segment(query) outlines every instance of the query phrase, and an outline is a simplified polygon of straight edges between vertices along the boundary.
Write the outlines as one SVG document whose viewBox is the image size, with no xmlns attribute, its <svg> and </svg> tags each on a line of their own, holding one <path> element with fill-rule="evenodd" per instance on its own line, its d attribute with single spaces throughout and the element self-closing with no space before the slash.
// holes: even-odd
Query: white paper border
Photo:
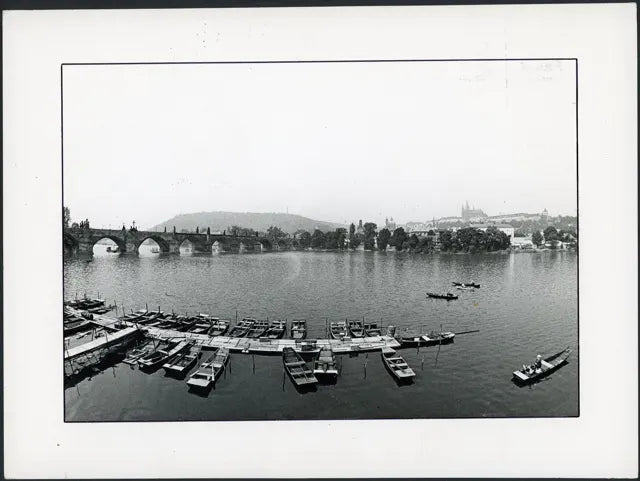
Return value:
<svg viewBox="0 0 640 481">
<path fill-rule="evenodd" d="M 614 477 L 637 476 L 637 89 L 635 4 L 631 4 L 540 6 L 390 7 L 357 8 L 3 12 L 4 98 L 4 377 L 5 477 L 106 477 L 369 476 L 547 476 Z M 61 306 L 60 169 L 60 62 L 380 59 L 497 58 L 575 57 L 579 59 L 580 103 L 580 417 L 563 419 L 514 419 L 366 421 L 130 423 L 64 424 L 58 315 Z M 531 463 L 522 453 L 535 446 L 543 461 Z M 600 294 L 614 291 L 615 300 Z"/>
</svg>

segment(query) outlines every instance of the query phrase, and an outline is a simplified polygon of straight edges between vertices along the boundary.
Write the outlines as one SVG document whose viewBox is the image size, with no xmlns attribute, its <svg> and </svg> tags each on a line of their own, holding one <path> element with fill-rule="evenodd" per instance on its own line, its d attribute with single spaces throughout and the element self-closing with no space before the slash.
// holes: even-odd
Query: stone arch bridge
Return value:
<svg viewBox="0 0 640 481">
<path fill-rule="evenodd" d="M 204 233 L 157 232 L 150 231 L 103 229 L 87 228 L 64 228 L 63 237 L 63 249 L 66 254 L 92 254 L 94 244 L 103 239 L 109 239 L 116 243 L 121 253 L 137 253 L 141 244 L 148 239 L 156 241 L 162 253 L 179 253 L 181 245 L 187 240 L 191 243 L 193 251 L 197 253 L 211 253 L 216 250 L 220 252 L 234 252 L 271 250 L 272 244 L 267 238 L 258 236 L 238 236 L 215 234 L 211 234 L 209 229 Z"/>
</svg>

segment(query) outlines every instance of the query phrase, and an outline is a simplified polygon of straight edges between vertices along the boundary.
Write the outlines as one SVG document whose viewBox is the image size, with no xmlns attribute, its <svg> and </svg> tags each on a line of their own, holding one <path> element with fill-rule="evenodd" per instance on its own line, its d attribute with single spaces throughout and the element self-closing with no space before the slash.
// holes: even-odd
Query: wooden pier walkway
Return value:
<svg viewBox="0 0 640 481">
<path fill-rule="evenodd" d="M 94 314 L 93 317 L 89 322 L 97 327 L 105 328 L 103 335 L 80 345 L 64 349 L 64 357 L 65 361 L 74 359 L 93 352 L 120 344 L 139 334 L 141 329 L 131 323 L 124 323 L 116 319 L 101 315 Z M 79 316 L 82 312 L 71 308 L 66 308 L 70 311 Z M 122 327 L 117 329 L 116 324 Z"/>
<path fill-rule="evenodd" d="M 114 346 L 123 342 L 139 334 L 139 329 L 135 327 L 127 327 L 112 333 L 107 333 L 93 340 L 71 348 L 65 348 L 64 356 L 65 360 L 71 360 L 82 355 L 88 354 L 94 351 Z"/>
<path fill-rule="evenodd" d="M 335 354 L 346 354 L 362 352 L 379 351 L 384 347 L 399 348 L 400 344 L 395 338 L 388 336 L 380 336 L 360 338 L 328 339 L 307 339 L 303 340 L 283 339 L 271 339 L 261 338 L 255 339 L 220 336 L 212 337 L 206 334 L 199 334 L 136 324 L 106 316 L 94 314 L 91 322 L 97 326 L 105 328 L 107 335 L 73 348 L 65 349 L 65 360 L 102 348 L 116 344 L 135 334 L 140 330 L 145 336 L 164 340 L 169 339 L 190 340 L 206 349 L 214 349 L 224 347 L 233 352 L 248 354 L 269 354 L 280 355 L 285 347 L 290 347 L 300 353 L 318 353 L 322 347 L 330 346 Z"/>
<path fill-rule="evenodd" d="M 233 352 L 238 352 L 248 354 L 280 354 L 285 347 L 290 347 L 301 353 L 318 353 L 322 347 L 330 346 L 335 354 L 342 354 L 373 351 L 380 351 L 384 347 L 399 348 L 400 344 L 395 338 L 388 336 L 382 336 L 359 338 L 346 338 L 342 340 L 334 339 L 307 339 L 303 340 L 283 339 L 260 339 L 238 338 L 223 336 L 211 337 L 205 334 L 197 334 L 153 327 L 141 327 L 147 336 L 159 339 L 185 339 L 193 341 L 204 349 L 212 349 L 224 347 Z"/>
</svg>

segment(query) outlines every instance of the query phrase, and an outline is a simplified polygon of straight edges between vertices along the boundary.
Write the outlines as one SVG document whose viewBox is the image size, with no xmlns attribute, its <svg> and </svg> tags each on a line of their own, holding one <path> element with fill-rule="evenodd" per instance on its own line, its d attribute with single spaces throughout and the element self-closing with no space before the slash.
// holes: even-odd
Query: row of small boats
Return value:
<svg viewBox="0 0 640 481">
<path fill-rule="evenodd" d="M 314 361 L 313 369 L 309 368 L 301 355 L 292 348 L 287 347 L 283 351 L 283 361 L 285 369 L 293 382 L 300 389 L 318 384 L 318 378 L 327 377 L 337 377 L 339 373 L 335 356 L 330 348 L 323 348 Z M 522 369 L 513 372 L 513 377 L 516 382 L 522 384 L 532 383 L 550 374 L 567 363 L 572 350 L 568 347 L 561 351 L 543 359 L 539 357 L 534 363 L 528 366 L 523 365 Z M 381 351 L 381 358 L 386 368 L 399 383 L 410 382 L 415 377 L 415 373 L 403 357 L 390 347 L 384 346 Z"/>
<path fill-rule="evenodd" d="M 335 379 L 339 374 L 336 358 L 332 350 L 328 347 L 322 348 L 313 363 L 313 368 L 309 367 L 301 355 L 292 348 L 286 347 L 283 351 L 283 363 L 286 371 L 294 384 L 297 388 L 302 389 L 314 386 L 319 382 L 319 379 Z M 415 373 L 403 358 L 393 349 L 389 347 L 384 347 L 381 353 L 381 357 L 384 364 L 387 369 L 398 382 L 406 382 L 410 381 L 415 377 Z"/>
<path fill-rule="evenodd" d="M 141 370 L 151 371 L 162 367 L 169 376 L 184 377 L 200 359 L 200 364 L 197 370 L 187 379 L 187 385 L 194 388 L 210 388 L 225 368 L 230 358 L 229 350 L 225 348 L 218 348 L 212 351 L 206 351 L 204 358 L 201 347 L 189 341 L 170 340 L 162 341 L 147 340 L 145 343 L 130 351 L 123 362 L 132 366 L 138 365 Z"/>
<path fill-rule="evenodd" d="M 347 320 L 345 321 L 331 322 L 329 325 L 329 333 L 332 339 L 343 339 L 348 337 L 357 338 L 382 336 L 382 329 L 374 322 L 366 323 L 359 320 Z"/>
<path fill-rule="evenodd" d="M 121 320 L 146 326 L 212 336 L 219 336 L 223 335 L 236 338 L 253 338 L 280 339 L 286 337 L 288 326 L 288 320 L 276 320 L 272 321 L 249 318 L 243 318 L 232 326 L 230 321 L 200 313 L 192 316 L 171 314 L 166 314 L 160 310 L 152 311 L 144 308 L 120 317 Z M 329 335 L 334 339 L 373 337 L 382 336 L 382 329 L 377 323 L 373 322 L 366 323 L 360 320 L 348 320 L 331 322 L 329 328 Z M 307 338 L 308 330 L 306 319 L 295 319 L 291 321 L 290 337 L 295 340 L 302 340 Z"/>
</svg>

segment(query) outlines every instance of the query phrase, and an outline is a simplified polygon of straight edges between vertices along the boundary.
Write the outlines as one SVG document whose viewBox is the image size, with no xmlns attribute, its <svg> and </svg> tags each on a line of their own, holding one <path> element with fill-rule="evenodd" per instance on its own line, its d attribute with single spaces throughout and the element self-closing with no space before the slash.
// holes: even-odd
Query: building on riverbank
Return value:
<svg viewBox="0 0 640 481">
<path fill-rule="evenodd" d="M 471 224 L 470 227 L 486 232 L 489 227 L 494 227 L 500 231 L 505 233 L 509 238 L 512 245 L 514 240 L 515 235 L 515 231 L 514 227 L 508 224 L 488 223 L 483 223 L 481 224 Z"/>
</svg>

